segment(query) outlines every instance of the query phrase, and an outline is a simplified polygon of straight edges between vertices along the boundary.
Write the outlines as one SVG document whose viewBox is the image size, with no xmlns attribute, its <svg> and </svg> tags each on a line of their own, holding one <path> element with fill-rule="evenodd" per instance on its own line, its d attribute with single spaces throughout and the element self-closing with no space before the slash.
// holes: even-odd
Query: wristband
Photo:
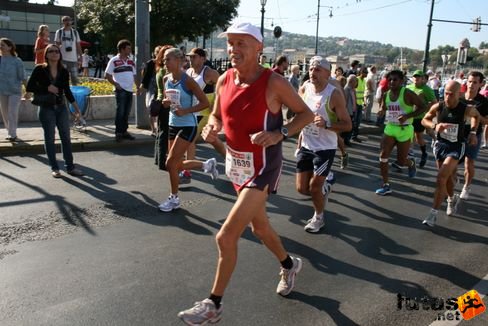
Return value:
<svg viewBox="0 0 488 326">
<path fill-rule="evenodd" d="M 470 134 L 476 135 L 476 131 L 470 131 Z"/>
</svg>

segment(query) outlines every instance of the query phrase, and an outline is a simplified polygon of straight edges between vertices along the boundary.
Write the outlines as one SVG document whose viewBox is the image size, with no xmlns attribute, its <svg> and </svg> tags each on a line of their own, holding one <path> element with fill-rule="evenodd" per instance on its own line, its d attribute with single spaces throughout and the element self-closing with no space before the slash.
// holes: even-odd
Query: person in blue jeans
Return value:
<svg viewBox="0 0 488 326">
<path fill-rule="evenodd" d="M 134 140 L 136 138 L 127 132 L 128 126 L 128 120 L 132 105 L 133 87 L 135 83 L 136 68 L 135 63 L 130 57 L 131 51 L 131 43 L 127 40 L 120 40 L 117 45 L 118 50 L 118 54 L 110 59 L 110 60 L 105 71 L 105 78 L 114 86 L 116 102 L 115 133 L 116 141 L 120 142 L 124 139 Z"/>
<path fill-rule="evenodd" d="M 74 166 L 70 135 L 69 116 L 68 109 L 64 100 L 65 96 L 75 109 L 75 118 L 79 120 L 80 114 L 80 110 L 70 89 L 69 84 L 69 71 L 61 64 L 61 53 L 58 45 L 50 44 L 45 48 L 45 63 L 35 67 L 27 83 L 26 91 L 34 93 L 34 98 L 39 95 L 54 94 L 56 99 L 55 104 L 41 103 L 38 110 L 38 116 L 44 131 L 44 141 L 45 149 L 52 171 L 52 176 L 59 179 L 61 175 L 56 158 L 55 133 L 55 129 L 57 126 L 62 145 L 62 151 L 66 169 L 68 174 L 75 176 L 82 176 L 83 172 Z"/>
</svg>

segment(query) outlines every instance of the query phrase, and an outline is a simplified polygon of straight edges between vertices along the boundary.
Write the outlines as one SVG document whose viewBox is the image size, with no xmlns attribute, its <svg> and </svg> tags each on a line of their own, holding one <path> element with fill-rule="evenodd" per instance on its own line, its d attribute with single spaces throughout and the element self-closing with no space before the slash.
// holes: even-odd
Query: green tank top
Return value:
<svg viewBox="0 0 488 326">
<path fill-rule="evenodd" d="M 391 91 L 387 92 L 385 100 L 386 110 L 386 120 L 388 124 L 397 125 L 402 125 L 398 120 L 398 118 L 400 115 L 412 113 L 414 109 L 413 105 L 409 105 L 405 103 L 404 99 L 405 87 L 401 87 L 399 95 L 397 101 L 391 101 L 390 96 Z M 410 118 L 402 124 L 404 125 L 410 125 L 414 118 Z"/>
</svg>

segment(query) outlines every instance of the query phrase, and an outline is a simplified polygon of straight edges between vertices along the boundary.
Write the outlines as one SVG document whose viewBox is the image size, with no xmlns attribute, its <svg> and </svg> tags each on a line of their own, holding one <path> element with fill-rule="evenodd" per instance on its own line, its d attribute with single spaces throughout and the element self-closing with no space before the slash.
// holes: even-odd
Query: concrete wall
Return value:
<svg viewBox="0 0 488 326">
<path fill-rule="evenodd" d="M 115 119 L 116 103 L 115 96 L 111 95 L 105 96 L 90 96 L 89 103 L 87 119 L 90 120 L 100 120 Z M 37 113 L 38 109 L 37 106 L 32 105 L 30 101 L 22 100 L 19 109 L 19 122 L 27 122 L 38 121 Z M 135 105 L 136 99 L 135 95 L 133 96 L 132 107 L 130 117 L 133 118 L 135 114 Z"/>
</svg>

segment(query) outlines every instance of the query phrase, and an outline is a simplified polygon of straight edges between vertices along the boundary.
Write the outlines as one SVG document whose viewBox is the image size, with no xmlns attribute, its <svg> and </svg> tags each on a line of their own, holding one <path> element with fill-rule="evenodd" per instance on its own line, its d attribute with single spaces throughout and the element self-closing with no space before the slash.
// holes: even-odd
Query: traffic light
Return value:
<svg viewBox="0 0 488 326">
<path fill-rule="evenodd" d="M 481 28 L 481 17 L 476 17 L 478 18 L 473 19 L 473 24 L 471 28 L 471 30 L 475 32 L 479 32 Z"/>
<path fill-rule="evenodd" d="M 281 37 L 282 33 L 282 30 L 280 26 L 276 26 L 273 31 L 273 34 L 275 38 L 277 38 Z"/>
</svg>

